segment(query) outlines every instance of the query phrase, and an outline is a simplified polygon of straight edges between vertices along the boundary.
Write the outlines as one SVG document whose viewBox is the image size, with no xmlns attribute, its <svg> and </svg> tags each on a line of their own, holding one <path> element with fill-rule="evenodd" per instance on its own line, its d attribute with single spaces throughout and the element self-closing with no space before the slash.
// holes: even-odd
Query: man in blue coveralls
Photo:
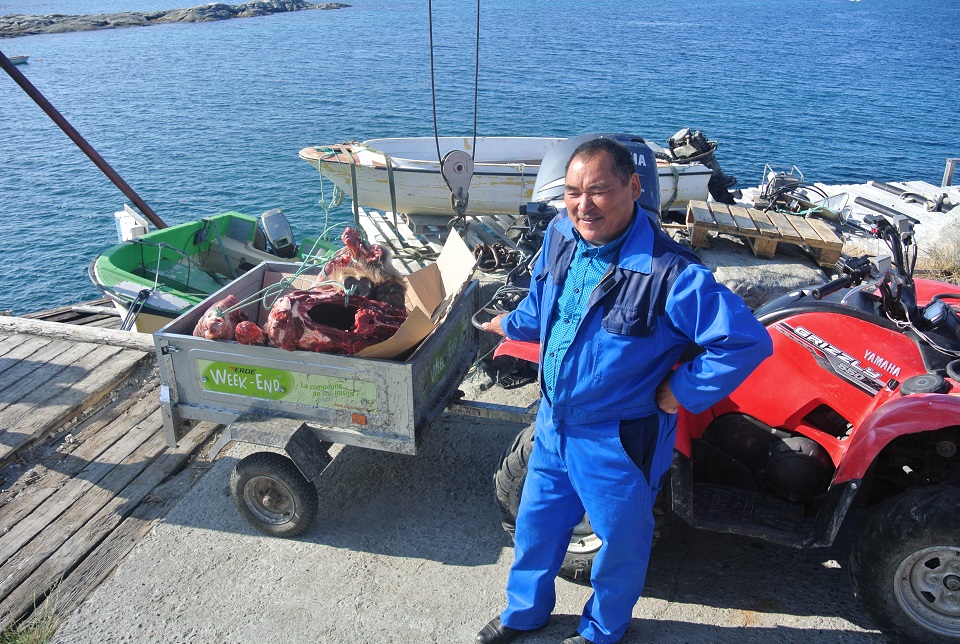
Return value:
<svg viewBox="0 0 960 644">
<path fill-rule="evenodd" d="M 672 459 L 678 407 L 699 413 L 733 391 L 772 351 L 772 339 L 739 297 L 718 283 L 694 255 L 659 230 L 635 203 L 642 190 L 630 151 L 611 139 L 597 138 L 578 146 L 566 167 L 564 206 L 547 230 L 529 293 L 516 310 L 495 318 L 484 327 L 512 339 L 541 342 L 540 380 L 542 395 L 515 534 L 515 558 L 507 582 L 507 608 L 476 635 L 478 644 L 502 644 L 546 625 L 556 602 L 554 580 L 561 566 L 572 531 L 586 512 L 602 545 L 594 561 L 591 576 L 593 594 L 584 607 L 578 629 L 562 644 L 607 644 L 619 641 L 627 629 L 644 584 L 654 530 L 653 504 Z M 684 349 L 692 343 L 704 349 L 695 359 L 672 370 Z"/>
</svg>

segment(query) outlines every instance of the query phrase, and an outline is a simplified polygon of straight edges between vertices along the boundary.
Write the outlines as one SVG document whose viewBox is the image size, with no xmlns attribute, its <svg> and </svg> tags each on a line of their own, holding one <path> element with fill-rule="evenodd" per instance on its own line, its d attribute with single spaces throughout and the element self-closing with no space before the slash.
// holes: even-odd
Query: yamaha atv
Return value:
<svg viewBox="0 0 960 644">
<path fill-rule="evenodd" d="M 960 640 L 960 317 L 956 309 L 960 287 L 912 277 L 917 252 L 908 220 L 871 219 L 872 233 L 890 246 L 891 257 L 842 259 L 837 268 L 842 276 L 825 285 L 793 291 L 754 311 L 773 339 L 774 352 L 737 390 L 702 414 L 679 413 L 675 458 L 663 493 L 670 508 L 692 526 L 720 532 L 734 533 L 800 548 L 831 545 L 848 513 L 854 508 L 866 510 L 853 546 L 849 565 L 857 598 L 887 635 L 917 642 Z M 512 534 L 532 441 L 532 426 L 523 431 L 505 453 L 495 476 L 496 494 L 505 529 Z M 586 519 L 575 531 L 560 575 L 586 582 L 600 544 Z M 496 353 L 537 361 L 537 345 L 504 340 Z"/>
</svg>

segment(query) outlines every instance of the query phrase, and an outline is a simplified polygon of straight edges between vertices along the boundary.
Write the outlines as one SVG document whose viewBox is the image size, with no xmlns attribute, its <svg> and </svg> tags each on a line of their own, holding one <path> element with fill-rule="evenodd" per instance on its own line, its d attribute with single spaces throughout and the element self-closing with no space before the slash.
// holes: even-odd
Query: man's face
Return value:
<svg viewBox="0 0 960 644">
<path fill-rule="evenodd" d="M 583 238 L 590 243 L 602 245 L 617 239 L 627 228 L 631 222 L 635 200 L 640 197 L 641 189 L 639 177 L 635 172 L 625 185 L 614 172 L 612 160 L 608 154 L 602 152 L 588 159 L 578 158 L 571 162 L 566 175 L 564 201 L 573 224 Z"/>
</svg>

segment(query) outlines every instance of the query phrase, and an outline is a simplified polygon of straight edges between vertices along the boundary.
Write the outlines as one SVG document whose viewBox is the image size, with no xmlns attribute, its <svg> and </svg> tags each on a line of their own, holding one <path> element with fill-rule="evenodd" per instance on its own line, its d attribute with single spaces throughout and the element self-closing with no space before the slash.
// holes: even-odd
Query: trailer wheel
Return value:
<svg viewBox="0 0 960 644">
<path fill-rule="evenodd" d="M 511 445 L 502 455 L 494 479 L 496 504 L 501 516 L 501 523 L 504 530 L 513 538 L 522 491 L 527 472 L 529 457 L 533 447 L 533 426 L 529 426 L 520 432 Z M 601 545 L 600 539 L 594 534 L 590 525 L 589 518 L 585 515 L 583 520 L 574 530 L 559 575 L 578 582 L 588 582 L 594 559 Z"/>
<path fill-rule="evenodd" d="M 231 476 L 231 495 L 241 515 L 256 529 L 271 536 L 290 537 L 302 534 L 313 521 L 317 513 L 319 501 L 316 489 L 301 473 L 290 459 L 280 454 L 271 452 L 258 452 L 243 458 L 235 467 Z"/>
<path fill-rule="evenodd" d="M 932 487 L 909 491 L 886 501 L 877 508 L 862 527 L 852 549 L 850 569 L 856 595 L 863 606 L 887 635 L 910 642 L 929 642 L 960 641 L 960 533 L 957 529 L 957 518 L 960 514 L 960 488 Z"/>
</svg>

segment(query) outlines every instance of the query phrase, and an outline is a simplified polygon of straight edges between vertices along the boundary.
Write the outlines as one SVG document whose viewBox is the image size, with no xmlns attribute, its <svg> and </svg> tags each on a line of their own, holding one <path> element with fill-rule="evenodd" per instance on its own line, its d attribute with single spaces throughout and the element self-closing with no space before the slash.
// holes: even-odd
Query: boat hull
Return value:
<svg viewBox="0 0 960 644">
<path fill-rule="evenodd" d="M 392 173 L 397 212 L 413 215 L 422 214 L 454 216 L 450 190 L 440 172 L 436 140 L 428 136 L 404 139 L 376 139 L 358 143 L 350 143 L 306 148 L 300 151 L 300 157 L 318 169 L 349 197 L 357 199 L 359 205 L 387 212 L 394 211 L 389 179 Z M 481 212 L 487 214 L 516 214 L 519 206 L 530 200 L 541 160 L 546 152 L 563 138 L 503 137 L 479 137 L 475 146 L 473 175 L 468 192 L 468 212 Z M 469 152 L 474 149 L 472 137 L 441 137 L 440 142 L 441 156 L 456 148 Z M 356 175 L 356 190 L 352 179 Z"/>
<path fill-rule="evenodd" d="M 158 314 L 141 311 L 136 317 L 132 326 L 129 330 L 138 333 L 151 334 L 155 333 L 172 321 L 176 317 L 171 317 L 166 314 Z M 125 302 L 115 298 L 107 293 L 120 316 L 121 320 L 125 320 L 129 311 L 129 302 Z"/>
<path fill-rule="evenodd" d="M 316 168 L 348 196 L 355 199 L 362 206 L 388 212 L 396 211 L 400 213 L 453 216 L 450 191 L 441 175 L 434 138 L 416 137 L 405 139 L 376 139 L 359 143 L 348 143 L 304 148 L 298 155 Z M 520 206 L 530 201 L 540 164 L 546 151 L 564 138 L 484 137 L 477 140 L 474 173 L 469 189 L 468 213 L 517 215 Z M 661 210 L 683 207 L 691 200 L 706 200 L 712 171 L 699 163 L 671 164 L 658 162 Z M 472 149 L 472 139 L 467 137 L 442 137 L 440 146 L 441 156 L 451 149 Z M 391 174 L 394 189 L 391 196 Z"/>
</svg>

